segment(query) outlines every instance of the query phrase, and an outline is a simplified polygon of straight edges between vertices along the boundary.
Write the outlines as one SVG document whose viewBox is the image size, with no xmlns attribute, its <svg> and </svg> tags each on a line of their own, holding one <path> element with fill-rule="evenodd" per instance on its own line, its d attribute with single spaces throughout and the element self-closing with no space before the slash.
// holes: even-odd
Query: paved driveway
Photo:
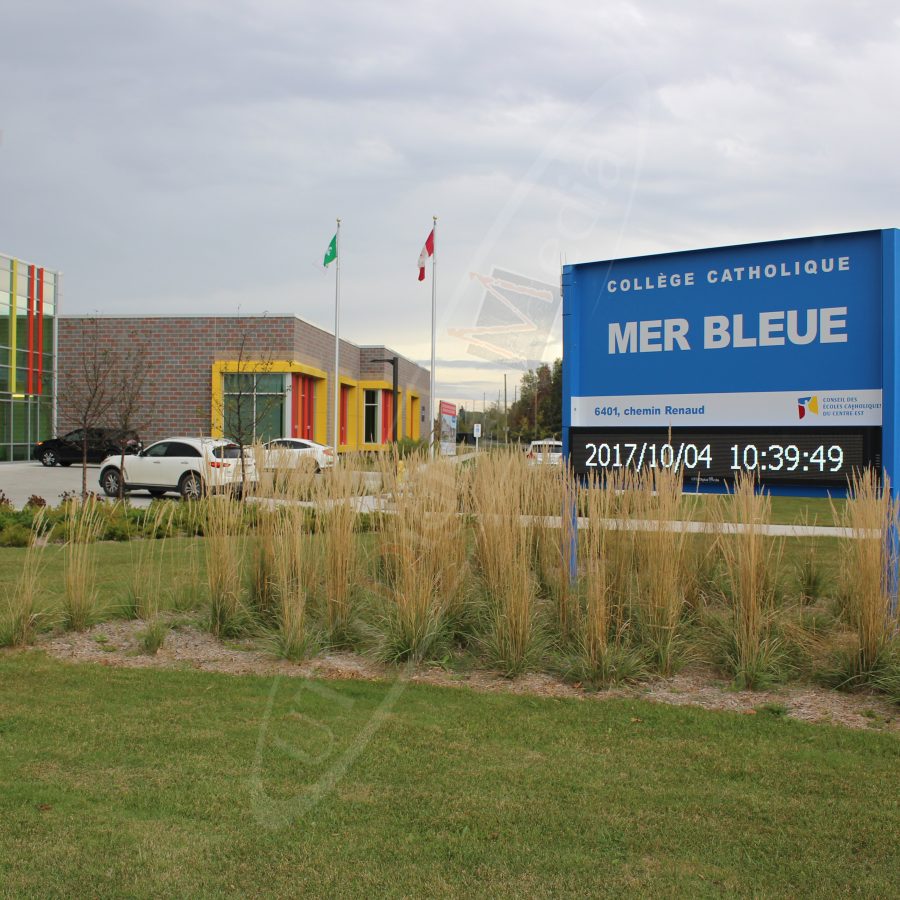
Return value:
<svg viewBox="0 0 900 900">
<path fill-rule="evenodd" d="M 69 467 L 44 467 L 38 462 L 18 462 L 14 463 L 0 463 L 0 488 L 16 508 L 22 507 L 31 495 L 37 495 L 45 499 L 49 505 L 58 505 L 61 494 L 66 491 L 80 493 L 82 472 L 81 467 L 74 464 Z M 102 491 L 99 485 L 99 465 L 88 465 L 87 471 L 88 489 L 102 495 Z M 130 502 L 135 506 L 149 506 L 150 498 L 146 492 L 137 492 L 129 495 Z M 173 493 L 172 498 L 178 499 Z"/>
</svg>

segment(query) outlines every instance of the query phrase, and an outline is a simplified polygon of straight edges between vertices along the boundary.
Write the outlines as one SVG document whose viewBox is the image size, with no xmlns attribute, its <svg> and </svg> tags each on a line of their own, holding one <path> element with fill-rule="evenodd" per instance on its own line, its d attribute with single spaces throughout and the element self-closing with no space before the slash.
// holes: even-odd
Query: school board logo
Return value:
<svg viewBox="0 0 900 900">
<path fill-rule="evenodd" d="M 798 411 L 799 419 L 804 419 L 808 412 L 817 415 L 819 414 L 818 396 L 813 396 L 801 397 L 797 399 L 798 407 Z"/>
</svg>

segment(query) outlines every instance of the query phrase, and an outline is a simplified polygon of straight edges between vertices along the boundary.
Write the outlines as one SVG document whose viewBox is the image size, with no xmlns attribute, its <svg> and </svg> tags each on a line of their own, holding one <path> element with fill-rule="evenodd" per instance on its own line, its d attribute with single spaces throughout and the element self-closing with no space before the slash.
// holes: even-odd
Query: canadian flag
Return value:
<svg viewBox="0 0 900 900">
<path fill-rule="evenodd" d="M 428 258 L 433 256 L 434 252 L 434 229 L 432 229 L 419 256 L 418 262 L 419 270 L 418 280 L 422 282 L 425 278 L 425 268 Z"/>
</svg>

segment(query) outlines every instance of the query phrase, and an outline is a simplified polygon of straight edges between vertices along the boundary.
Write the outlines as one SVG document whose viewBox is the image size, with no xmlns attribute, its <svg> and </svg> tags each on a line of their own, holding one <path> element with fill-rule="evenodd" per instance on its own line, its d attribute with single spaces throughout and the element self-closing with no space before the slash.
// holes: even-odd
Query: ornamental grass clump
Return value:
<svg viewBox="0 0 900 900">
<path fill-rule="evenodd" d="M 315 591 L 320 560 L 315 540 L 309 529 L 310 520 L 304 507 L 295 502 L 285 504 L 273 517 L 273 548 L 272 589 L 276 615 L 274 626 L 275 645 L 278 655 L 292 661 L 300 661 L 310 654 L 315 645 L 309 621 L 310 601 Z"/>
<path fill-rule="evenodd" d="M 383 467 L 382 478 L 393 504 L 393 514 L 385 516 L 378 538 L 380 560 L 382 609 L 380 655 L 389 662 L 422 661 L 447 650 L 462 613 L 462 589 L 467 576 L 467 541 L 465 521 L 457 511 L 460 470 L 452 461 L 440 458 L 430 462 L 422 451 L 401 458 L 395 453 Z"/>
<path fill-rule="evenodd" d="M 356 532 L 359 516 L 358 507 L 362 484 L 347 459 L 341 459 L 336 465 L 317 476 L 315 491 L 317 522 L 322 548 L 322 593 L 323 621 L 327 640 L 331 646 L 352 646 L 354 614 L 354 603 L 359 587 L 362 568 L 359 543 Z"/>
<path fill-rule="evenodd" d="M 248 576 L 248 600 L 250 611 L 259 623 L 267 627 L 275 626 L 279 617 L 279 605 L 276 587 L 276 533 L 282 510 L 271 501 L 261 501 L 255 507 L 255 525 L 250 546 L 250 560 Z"/>
<path fill-rule="evenodd" d="M 40 615 L 37 611 L 37 603 L 41 590 L 41 576 L 49 526 L 42 508 L 34 518 L 32 525 L 32 538 L 22 557 L 22 569 L 18 579 L 11 588 L 6 589 L 3 607 L 0 611 L 0 646 L 24 646 L 33 642 Z"/>
<path fill-rule="evenodd" d="M 738 688 L 757 689 L 783 679 L 787 665 L 786 648 L 778 630 L 777 590 L 784 543 L 764 534 L 770 518 L 771 501 L 768 495 L 757 491 L 754 478 L 741 472 L 736 479 L 730 503 L 720 506 L 721 549 L 726 577 L 726 591 L 729 607 L 726 618 L 722 623 L 722 660 Z"/>
<path fill-rule="evenodd" d="M 667 469 L 651 469 L 641 474 L 633 492 L 633 515 L 636 519 L 634 539 L 634 559 L 635 579 L 632 612 L 641 643 L 646 650 L 652 665 L 659 674 L 671 675 L 681 661 L 683 649 L 681 629 L 686 597 L 685 563 L 688 533 L 679 526 L 683 510 L 681 473 Z"/>
<path fill-rule="evenodd" d="M 575 533 L 573 517 L 576 510 L 576 488 L 571 471 L 567 466 L 545 463 L 526 468 L 526 478 L 530 483 L 531 507 L 528 511 L 528 526 L 532 539 L 533 565 L 539 594 L 550 602 L 555 614 L 555 629 L 561 645 L 568 645 L 576 636 L 579 615 L 578 598 L 571 579 L 572 558 L 575 552 Z"/>
<path fill-rule="evenodd" d="M 132 539 L 129 544 L 131 559 L 130 582 L 126 613 L 132 618 L 151 619 L 159 613 L 162 588 L 162 561 L 167 539 L 171 533 L 175 504 L 169 503 L 158 503 L 152 505 L 147 516 L 143 520 L 139 537 Z"/>
<path fill-rule="evenodd" d="M 627 616 L 627 600 L 630 589 L 634 531 L 618 527 L 624 523 L 614 518 L 621 510 L 620 495 L 625 497 L 624 488 L 633 482 L 630 476 L 615 471 L 603 476 L 593 475 L 579 492 L 579 507 L 584 514 L 579 543 L 579 585 L 583 606 L 576 655 L 568 671 L 569 677 L 596 689 L 639 677 L 646 668 L 642 653 L 631 645 Z"/>
<path fill-rule="evenodd" d="M 850 482 L 850 495 L 844 509 L 843 523 L 851 535 L 840 542 L 841 565 L 840 578 L 846 618 L 854 632 L 854 645 L 843 662 L 846 677 L 842 683 L 847 686 L 870 679 L 884 666 L 884 657 L 898 632 L 898 613 L 896 595 L 892 593 L 891 578 L 897 567 L 898 503 L 891 499 L 887 478 L 881 483 L 873 469 L 853 473 Z"/>
<path fill-rule="evenodd" d="M 525 526 L 524 513 L 534 507 L 533 480 L 529 478 L 525 460 L 519 452 L 501 452 L 479 455 L 471 481 L 471 500 L 475 523 L 475 557 L 483 587 L 486 609 L 482 640 L 490 662 L 508 676 L 519 674 L 535 662 L 541 651 L 541 636 L 536 619 L 536 584 L 531 565 L 532 559 L 529 530 Z"/>
<path fill-rule="evenodd" d="M 205 535 L 206 571 L 209 600 L 209 629 L 217 637 L 234 637 L 244 633 L 251 624 L 251 617 L 243 600 L 242 583 L 242 561 L 246 543 L 244 511 L 242 503 L 229 495 L 213 496 L 198 501 L 202 511 L 202 528 Z"/>
<path fill-rule="evenodd" d="M 82 502 L 74 498 L 67 501 L 64 520 L 65 544 L 63 550 L 64 572 L 63 621 L 68 630 L 83 631 L 96 620 L 98 602 L 97 579 L 97 550 L 96 543 L 106 523 L 102 510 L 102 502 L 91 494 Z"/>
</svg>

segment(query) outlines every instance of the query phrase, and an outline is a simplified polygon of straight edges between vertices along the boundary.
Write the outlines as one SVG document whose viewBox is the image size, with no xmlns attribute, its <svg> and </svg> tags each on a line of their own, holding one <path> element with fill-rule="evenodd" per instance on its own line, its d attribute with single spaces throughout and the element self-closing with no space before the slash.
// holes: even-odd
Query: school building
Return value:
<svg viewBox="0 0 900 900">
<path fill-rule="evenodd" d="M 84 378 L 85 360 L 95 360 L 109 370 L 110 390 L 124 389 L 137 368 L 143 377 L 142 398 L 133 421 L 144 443 L 174 435 L 236 437 L 239 430 L 245 442 L 292 436 L 333 445 L 335 336 L 293 315 L 254 316 L 178 315 L 59 316 L 58 325 L 59 429 L 67 428 L 65 389 Z M 396 407 L 398 438 L 419 439 L 428 435 L 429 371 L 382 345 L 360 346 L 341 340 L 339 356 L 339 447 L 340 451 L 377 450 L 392 442 Z M 397 358 L 397 394 L 393 390 L 393 357 Z"/>
</svg>

